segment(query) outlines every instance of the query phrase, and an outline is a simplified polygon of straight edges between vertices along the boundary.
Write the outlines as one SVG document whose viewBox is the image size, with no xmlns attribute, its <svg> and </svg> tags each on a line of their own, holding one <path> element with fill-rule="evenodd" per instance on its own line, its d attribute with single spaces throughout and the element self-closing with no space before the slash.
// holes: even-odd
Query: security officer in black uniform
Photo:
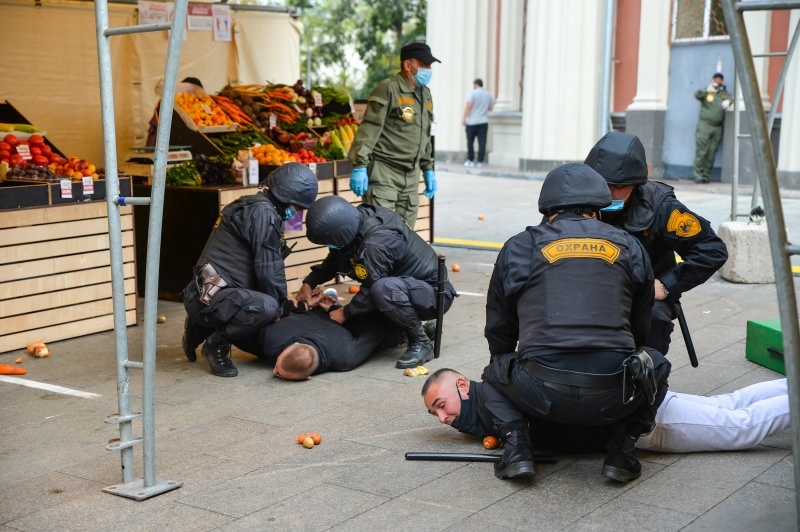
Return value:
<svg viewBox="0 0 800 532">
<path fill-rule="evenodd" d="M 676 304 L 683 293 L 703 283 L 722 267 L 728 256 L 726 245 L 715 233 L 707 220 L 690 210 L 675 197 L 672 187 L 661 182 L 649 181 L 644 147 L 638 137 L 630 134 L 611 132 L 600 139 L 584 161 L 606 179 L 612 196 L 612 205 L 601 211 L 603 221 L 627 231 L 643 245 L 650 259 L 655 277 L 655 302 L 649 336 L 644 344 L 666 355 L 670 345 L 670 336 L 674 328 L 673 320 L 677 317 Z M 679 264 L 676 260 L 676 253 L 684 260 Z"/>
<path fill-rule="evenodd" d="M 283 260 L 290 252 L 283 238 L 283 222 L 293 217 L 299 209 L 307 209 L 317 197 L 318 179 L 307 166 L 299 163 L 286 163 L 270 173 L 262 183 L 265 188 L 258 193 L 242 197 L 224 207 L 193 271 L 194 277 L 183 292 L 184 304 L 188 314 L 182 343 L 185 355 L 191 362 L 196 359 L 196 348 L 205 340 L 202 352 L 214 375 L 234 378 L 239 372 L 230 360 L 230 343 L 293 311 L 293 302 L 288 300 Z"/>
<path fill-rule="evenodd" d="M 508 240 L 498 255 L 488 292 L 485 334 L 492 360 L 484 370 L 483 378 L 528 415 L 550 422 L 580 425 L 614 425 L 602 474 L 619 482 L 640 477 L 641 467 L 633 452 L 636 438 L 650 430 L 658 407 L 666 393 L 670 363 L 655 350 L 639 351 L 647 336 L 653 299 L 653 274 L 646 254 L 640 243 L 624 231 L 598 221 L 599 210 L 612 202 L 605 180 L 585 164 L 567 164 L 552 170 L 544 181 L 539 199 L 539 210 L 547 219 Z M 533 472 L 531 454 L 517 448 L 529 439 L 527 422 L 521 418 L 502 427 L 505 452 L 495 471 L 500 478 Z"/>
<path fill-rule="evenodd" d="M 413 368 L 433 358 L 433 346 L 423 329 L 422 320 L 434 319 L 437 313 L 435 288 L 438 278 L 437 255 L 430 245 L 408 227 L 401 217 L 387 208 L 365 204 L 355 207 L 339 196 L 327 196 L 314 203 L 307 213 L 307 238 L 314 243 L 328 246 L 332 250 L 321 264 L 313 267 L 297 296 L 298 301 L 310 299 L 314 287 L 339 275 L 347 276 L 361 283 L 361 289 L 346 306 L 331 313 L 331 317 L 341 323 L 361 314 L 377 309 L 405 331 L 407 339 L 407 350 L 396 364 L 397 368 Z M 448 280 L 444 300 L 444 312 L 449 309 L 457 293 Z"/>
</svg>

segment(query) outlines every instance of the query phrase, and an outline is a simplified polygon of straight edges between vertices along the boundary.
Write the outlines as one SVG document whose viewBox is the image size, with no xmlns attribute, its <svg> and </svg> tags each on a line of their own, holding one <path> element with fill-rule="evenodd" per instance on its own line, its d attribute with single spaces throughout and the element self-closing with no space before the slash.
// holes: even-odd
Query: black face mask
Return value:
<svg viewBox="0 0 800 532">
<path fill-rule="evenodd" d="M 452 426 L 460 432 L 470 434 L 476 436 L 481 436 L 485 435 L 485 431 L 479 418 L 477 408 L 477 401 L 472 398 L 464 400 L 461 396 L 460 391 L 457 386 L 457 390 L 461 403 L 461 410 L 460 414 Z"/>
</svg>

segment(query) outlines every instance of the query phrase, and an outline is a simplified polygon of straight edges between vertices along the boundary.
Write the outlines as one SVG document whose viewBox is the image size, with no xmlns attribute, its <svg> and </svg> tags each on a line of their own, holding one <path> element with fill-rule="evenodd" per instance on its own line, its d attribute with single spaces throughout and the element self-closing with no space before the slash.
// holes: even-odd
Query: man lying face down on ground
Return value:
<svg viewBox="0 0 800 532">
<path fill-rule="evenodd" d="M 405 341 L 402 330 L 380 312 L 366 313 L 341 325 L 329 317 L 329 313 L 341 307 L 335 299 L 327 296 L 322 296 L 311 302 L 315 307 L 308 309 L 304 304 L 300 304 L 297 311 L 275 323 L 262 328 L 253 335 L 235 343 L 236 347 L 275 364 L 274 375 L 287 380 L 308 380 L 310 376 L 330 371 L 349 371 L 360 365 L 375 353 L 397 346 Z"/>
<path fill-rule="evenodd" d="M 758 445 L 767 437 L 788 428 L 790 424 L 787 382 L 785 378 L 755 384 L 727 394 L 707 397 L 669 391 L 657 411 L 654 428 L 636 441 L 636 449 L 652 451 L 677 453 L 744 450 Z M 422 388 L 423 401 L 429 413 L 437 417 L 440 422 L 451 426 L 459 431 L 481 437 L 489 435 L 502 436 L 491 412 L 500 405 L 505 409 L 516 408 L 489 383 L 470 380 L 460 373 L 444 367 L 430 375 Z M 562 452 L 605 452 L 607 439 L 611 436 L 608 426 L 577 426 L 547 422 L 529 417 L 531 446 L 535 450 Z"/>
</svg>

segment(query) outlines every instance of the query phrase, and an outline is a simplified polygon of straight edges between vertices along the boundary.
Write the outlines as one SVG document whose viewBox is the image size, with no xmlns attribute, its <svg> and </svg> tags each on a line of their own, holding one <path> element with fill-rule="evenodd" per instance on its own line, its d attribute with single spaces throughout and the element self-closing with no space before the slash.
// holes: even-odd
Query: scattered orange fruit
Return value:
<svg viewBox="0 0 800 532">
<path fill-rule="evenodd" d="M 492 436 L 488 436 L 483 439 L 483 444 L 486 449 L 496 449 L 500 446 L 500 442 L 499 441 L 496 437 Z"/>
<path fill-rule="evenodd" d="M 312 438 L 310 437 L 308 437 L 304 439 L 303 443 L 302 443 L 304 447 L 309 449 L 313 447 L 314 447 L 314 442 Z"/>
<path fill-rule="evenodd" d="M 478 214 L 478 220 L 484 220 L 485 217 L 484 214 Z"/>
<path fill-rule="evenodd" d="M 20 358 L 16 359 L 15 363 L 17 364 L 21 364 L 23 362 L 23 358 L 22 357 L 18 357 Z"/>
<path fill-rule="evenodd" d="M 354 294 L 358 293 L 360 290 L 360 286 L 354 285 L 353 286 L 349 286 L 348 291 L 349 293 Z"/>
<path fill-rule="evenodd" d="M 49 350 L 46 346 L 42 341 L 37 341 L 28 345 L 27 348 L 28 353 L 38 358 L 48 357 L 50 354 Z"/>
<path fill-rule="evenodd" d="M 454 263 L 451 268 L 453 272 L 458 272 L 460 271 L 460 267 L 458 264 Z"/>
<path fill-rule="evenodd" d="M 317 433 L 305 433 L 297 436 L 297 442 L 305 445 L 305 440 L 310 439 L 313 445 L 319 445 L 321 442 L 321 435 Z"/>
</svg>

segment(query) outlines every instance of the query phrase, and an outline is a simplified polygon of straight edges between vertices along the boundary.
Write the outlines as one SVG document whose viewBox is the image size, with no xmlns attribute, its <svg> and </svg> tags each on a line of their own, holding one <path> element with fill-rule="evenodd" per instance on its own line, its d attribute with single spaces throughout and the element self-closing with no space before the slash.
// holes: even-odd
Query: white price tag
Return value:
<svg viewBox="0 0 800 532">
<path fill-rule="evenodd" d="M 258 160 L 254 158 L 249 159 L 248 178 L 248 183 L 251 185 L 256 185 L 260 182 L 259 177 L 259 167 Z"/>
<path fill-rule="evenodd" d="M 23 160 L 31 160 L 32 156 L 30 152 L 30 149 L 28 145 L 17 145 L 16 147 L 17 153 L 21 156 Z"/>
<path fill-rule="evenodd" d="M 201 107 L 205 113 L 209 115 L 213 114 L 213 110 L 212 109 L 209 105 L 205 104 L 201 104 Z"/>
<path fill-rule="evenodd" d="M 314 100 L 314 106 L 317 107 L 322 107 L 323 105 L 321 94 L 315 92 L 313 96 Z"/>
<path fill-rule="evenodd" d="M 352 116 L 355 117 L 356 115 L 356 111 L 353 99 L 351 98 L 353 97 L 348 96 L 349 100 L 349 104 Z"/>
<path fill-rule="evenodd" d="M 277 123 L 277 116 L 274 114 L 270 113 L 269 118 L 269 127 L 270 129 L 274 129 L 276 127 Z"/>
<path fill-rule="evenodd" d="M 309 169 L 316 175 L 317 173 L 317 164 L 316 162 L 312 162 L 308 164 Z"/>
<path fill-rule="evenodd" d="M 60 179 L 60 185 L 61 197 L 66 199 L 67 198 L 73 198 L 72 191 L 72 183 L 70 179 Z"/>
<path fill-rule="evenodd" d="M 94 189 L 93 180 L 91 176 L 84 176 L 82 179 L 83 195 L 91 195 L 94 193 Z"/>
<path fill-rule="evenodd" d="M 430 127 L 430 135 L 431 137 L 435 136 L 436 128 L 436 122 L 431 122 Z"/>
</svg>

